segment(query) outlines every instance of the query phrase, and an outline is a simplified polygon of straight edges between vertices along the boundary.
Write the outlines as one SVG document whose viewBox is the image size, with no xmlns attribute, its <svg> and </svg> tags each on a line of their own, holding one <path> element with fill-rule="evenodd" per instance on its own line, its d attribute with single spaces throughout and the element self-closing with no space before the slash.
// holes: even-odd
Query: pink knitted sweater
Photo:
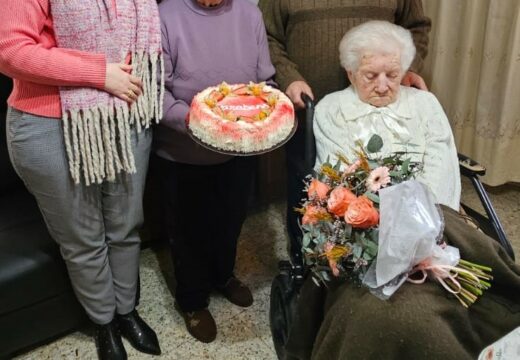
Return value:
<svg viewBox="0 0 520 360">
<path fill-rule="evenodd" d="M 9 105 L 19 110 L 33 114 L 48 117 L 61 118 L 61 112 L 59 90 L 58 86 L 81 86 L 103 89 L 106 73 L 106 62 L 104 54 L 94 54 L 57 48 L 48 0 L 2 0 L 2 7 L 11 11 L 0 11 L 0 72 L 14 79 L 14 88 L 8 100 Z"/>
</svg>

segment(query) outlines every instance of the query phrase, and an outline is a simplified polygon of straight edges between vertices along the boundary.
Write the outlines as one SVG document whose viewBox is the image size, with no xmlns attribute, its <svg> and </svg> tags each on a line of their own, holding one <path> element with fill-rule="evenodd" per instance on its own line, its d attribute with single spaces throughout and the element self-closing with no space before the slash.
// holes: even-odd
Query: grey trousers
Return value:
<svg viewBox="0 0 520 360">
<path fill-rule="evenodd" d="M 51 235 L 58 244 L 66 264 L 73 287 L 78 299 L 94 323 L 105 324 L 111 321 L 115 313 L 126 314 L 134 309 L 138 275 L 140 243 L 139 230 L 143 222 L 142 201 L 152 136 L 151 130 L 131 134 L 137 173 L 120 175 L 115 182 L 87 186 L 83 184 L 75 185 L 70 177 L 63 138 L 62 122 L 57 119 L 36 116 L 10 108 L 7 115 L 7 140 L 10 157 L 14 167 L 28 189 L 35 197 Z"/>
</svg>

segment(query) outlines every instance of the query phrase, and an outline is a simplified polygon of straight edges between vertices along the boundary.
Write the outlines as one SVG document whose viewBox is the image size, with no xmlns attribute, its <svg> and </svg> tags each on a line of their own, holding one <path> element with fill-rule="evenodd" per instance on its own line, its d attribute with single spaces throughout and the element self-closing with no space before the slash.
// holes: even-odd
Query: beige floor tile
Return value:
<svg viewBox="0 0 520 360">
<path fill-rule="evenodd" d="M 492 203 L 503 226 L 507 237 L 512 244 L 516 257 L 516 262 L 519 263 L 520 253 L 520 185 L 506 185 L 493 188 L 488 188 L 488 194 Z M 461 201 L 484 214 L 484 212 L 479 199 L 470 181 L 463 177 L 462 186 L 462 196 Z"/>
<path fill-rule="evenodd" d="M 213 343 L 207 344 L 203 344 L 195 340 L 190 339 L 171 351 L 170 355 L 175 356 L 179 359 L 188 359 L 243 360 L 247 359 L 256 360 L 275 360 L 276 356 L 273 350 L 271 349 L 261 340 L 257 336 L 241 318 L 233 318 L 223 324 L 218 324 L 218 333 L 217 338 Z"/>
</svg>

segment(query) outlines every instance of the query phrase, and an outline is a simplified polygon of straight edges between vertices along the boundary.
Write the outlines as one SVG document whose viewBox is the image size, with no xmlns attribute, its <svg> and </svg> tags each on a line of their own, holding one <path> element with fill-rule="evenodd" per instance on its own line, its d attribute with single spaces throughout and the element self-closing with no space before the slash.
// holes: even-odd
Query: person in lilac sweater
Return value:
<svg viewBox="0 0 520 360">
<path fill-rule="evenodd" d="M 252 185 L 257 162 L 255 157 L 234 157 L 215 153 L 196 144 L 188 135 L 185 120 L 189 112 L 189 106 L 195 94 L 208 87 L 217 85 L 224 81 L 231 84 L 268 81 L 274 76 L 275 71 L 270 59 L 265 29 L 261 13 L 255 5 L 246 0 L 164 0 L 159 6 L 162 25 L 162 35 L 165 66 L 165 83 L 164 116 L 154 135 L 154 152 L 158 158 L 165 210 L 165 215 L 176 278 L 175 304 L 177 309 L 183 316 L 189 333 L 201 342 L 210 342 L 215 339 L 217 330 L 213 317 L 207 309 L 210 293 L 215 290 L 222 293 L 230 302 L 243 307 L 251 306 L 253 299 L 250 290 L 234 276 L 234 270 L 237 242 L 246 213 L 249 195 Z"/>
</svg>

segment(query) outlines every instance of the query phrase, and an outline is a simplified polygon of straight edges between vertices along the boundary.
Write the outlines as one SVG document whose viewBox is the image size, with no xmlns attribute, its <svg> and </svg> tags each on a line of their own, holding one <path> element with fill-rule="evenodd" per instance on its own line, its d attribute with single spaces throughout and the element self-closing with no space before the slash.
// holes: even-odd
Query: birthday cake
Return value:
<svg viewBox="0 0 520 360">
<path fill-rule="evenodd" d="M 192 101 L 188 122 L 188 127 L 192 134 L 202 143 L 226 152 L 237 153 L 255 153 L 274 148 L 285 141 L 290 135 L 295 125 L 294 108 L 289 98 L 280 91 L 263 83 L 258 84 L 252 83 L 231 85 L 223 83 L 218 86 L 210 87 L 197 94 Z"/>
</svg>

